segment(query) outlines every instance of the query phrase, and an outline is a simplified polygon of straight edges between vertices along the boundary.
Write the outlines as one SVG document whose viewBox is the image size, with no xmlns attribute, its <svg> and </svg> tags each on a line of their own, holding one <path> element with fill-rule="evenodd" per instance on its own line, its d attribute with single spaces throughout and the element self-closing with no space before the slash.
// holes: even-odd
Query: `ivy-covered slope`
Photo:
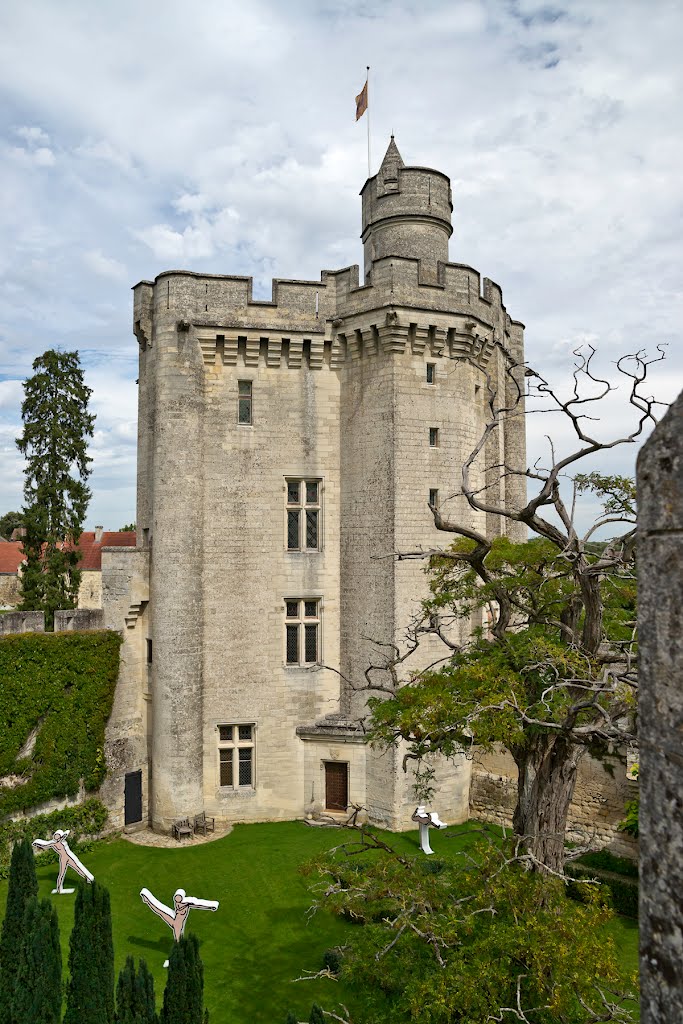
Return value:
<svg viewBox="0 0 683 1024">
<path fill-rule="evenodd" d="M 105 726 L 112 709 L 119 664 L 120 635 L 109 630 L 83 633 L 71 632 L 42 634 L 30 633 L 0 637 L 0 806 L 0 817 L 17 810 L 25 810 L 51 798 L 76 795 L 82 777 L 87 791 L 97 790 L 106 773 L 103 753 Z M 36 728 L 35 746 L 26 756 L 19 756 Z"/>
</svg>

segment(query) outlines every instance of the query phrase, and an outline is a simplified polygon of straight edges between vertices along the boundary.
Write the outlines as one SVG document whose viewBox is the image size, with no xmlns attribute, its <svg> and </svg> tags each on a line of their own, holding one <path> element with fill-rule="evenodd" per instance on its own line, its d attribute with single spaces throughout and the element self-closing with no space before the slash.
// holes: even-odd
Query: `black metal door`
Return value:
<svg viewBox="0 0 683 1024">
<path fill-rule="evenodd" d="M 124 791 L 124 824 L 127 825 L 142 821 L 142 770 L 125 774 Z"/>
</svg>

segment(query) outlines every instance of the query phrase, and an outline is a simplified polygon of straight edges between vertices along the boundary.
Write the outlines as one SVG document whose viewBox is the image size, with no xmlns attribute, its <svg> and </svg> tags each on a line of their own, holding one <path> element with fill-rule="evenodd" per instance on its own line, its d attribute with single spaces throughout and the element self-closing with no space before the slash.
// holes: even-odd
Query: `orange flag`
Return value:
<svg viewBox="0 0 683 1024">
<path fill-rule="evenodd" d="M 366 80 L 362 90 L 355 98 L 356 102 L 356 121 L 364 114 L 368 106 L 368 81 Z"/>
</svg>

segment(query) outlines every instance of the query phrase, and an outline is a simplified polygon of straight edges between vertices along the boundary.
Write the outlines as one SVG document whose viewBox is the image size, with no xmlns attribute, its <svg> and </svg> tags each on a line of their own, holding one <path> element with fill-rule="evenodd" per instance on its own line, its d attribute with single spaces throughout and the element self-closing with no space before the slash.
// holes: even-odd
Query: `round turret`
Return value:
<svg viewBox="0 0 683 1024">
<path fill-rule="evenodd" d="M 452 210 L 450 179 L 443 173 L 429 168 L 417 167 L 406 167 L 392 135 L 390 143 L 378 173 L 366 181 L 362 191 L 362 239 L 364 246 L 365 280 L 370 282 L 373 261 L 388 257 L 414 258 L 421 261 L 420 273 L 422 281 L 437 280 L 437 262 L 448 262 L 448 241 L 452 232 L 451 216 Z"/>
</svg>

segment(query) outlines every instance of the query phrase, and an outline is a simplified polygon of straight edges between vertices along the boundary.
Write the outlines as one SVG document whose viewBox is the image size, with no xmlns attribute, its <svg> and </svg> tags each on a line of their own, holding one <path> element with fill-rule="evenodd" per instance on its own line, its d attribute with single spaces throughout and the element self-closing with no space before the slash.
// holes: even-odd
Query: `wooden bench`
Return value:
<svg viewBox="0 0 683 1024">
<path fill-rule="evenodd" d="M 173 823 L 172 828 L 172 837 L 179 841 L 185 836 L 193 837 L 193 830 L 190 824 L 189 818 L 184 818 Z"/>
<path fill-rule="evenodd" d="M 203 810 L 200 814 L 194 817 L 194 833 L 201 832 L 206 835 L 208 831 L 215 832 L 215 818 L 206 816 L 206 814 Z"/>
</svg>

